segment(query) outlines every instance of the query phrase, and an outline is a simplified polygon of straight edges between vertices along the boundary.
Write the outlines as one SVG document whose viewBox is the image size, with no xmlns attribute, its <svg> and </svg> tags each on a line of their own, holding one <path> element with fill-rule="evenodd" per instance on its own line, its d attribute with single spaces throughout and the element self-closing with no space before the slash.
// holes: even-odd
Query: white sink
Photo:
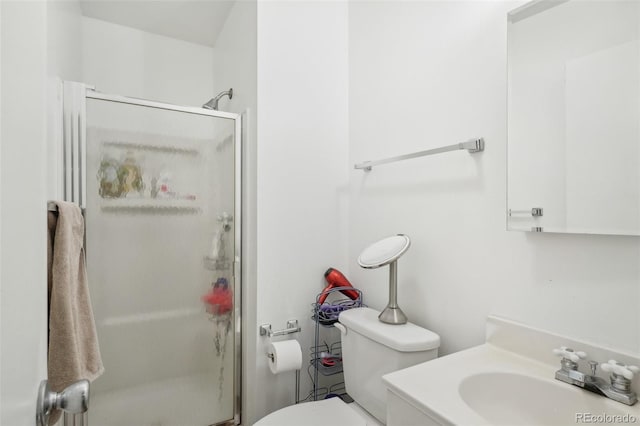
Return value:
<svg viewBox="0 0 640 426">
<path fill-rule="evenodd" d="M 562 425 L 594 423 L 614 424 L 618 423 L 640 424 L 640 403 L 629 406 L 555 379 L 555 373 L 560 367 L 560 360 L 552 355 L 551 350 L 564 345 L 588 352 L 589 358 L 604 362 L 611 358 L 632 365 L 640 365 L 640 356 L 604 348 L 495 317 L 489 317 L 487 331 L 487 343 L 386 375 L 382 378 L 387 387 L 387 426 L 426 425 Z M 632 385 L 636 393 L 640 393 L 640 377 L 636 377 Z M 580 368 L 584 371 L 589 368 L 583 360 Z M 608 375 L 600 373 L 600 377 L 604 378 Z"/>
<path fill-rule="evenodd" d="M 564 425 L 576 423 L 576 413 L 590 413 L 596 415 L 605 413 L 611 416 L 623 416 L 628 413 L 612 405 L 604 398 L 594 398 L 583 390 L 554 380 L 542 379 L 520 374 L 497 372 L 473 374 L 461 380 L 458 388 L 461 399 L 474 411 L 490 423 L 496 425 Z"/>
</svg>

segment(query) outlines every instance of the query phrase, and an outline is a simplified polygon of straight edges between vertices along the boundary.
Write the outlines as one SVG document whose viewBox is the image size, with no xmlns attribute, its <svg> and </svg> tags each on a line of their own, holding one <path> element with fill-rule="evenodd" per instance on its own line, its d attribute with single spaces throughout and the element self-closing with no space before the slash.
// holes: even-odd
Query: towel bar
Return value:
<svg viewBox="0 0 640 426">
<path fill-rule="evenodd" d="M 508 215 L 511 216 L 523 214 L 524 215 L 529 215 L 533 217 L 542 217 L 544 214 L 544 209 L 541 207 L 534 207 L 530 209 L 521 210 L 509 209 L 508 211 Z"/>
<path fill-rule="evenodd" d="M 58 211 L 58 207 L 56 203 L 52 201 L 48 201 L 47 204 L 47 209 L 49 212 L 53 212 L 57 213 Z M 83 217 L 85 216 L 86 208 L 82 207 L 80 207 L 81 213 Z"/>
<path fill-rule="evenodd" d="M 409 154 L 373 161 L 367 161 L 353 165 L 355 169 L 362 169 L 366 171 L 371 171 L 373 166 L 381 165 L 399 161 L 421 157 L 436 154 L 457 150 L 461 150 L 465 149 L 470 153 L 482 152 L 485 146 L 484 139 L 480 137 L 481 138 L 476 138 L 460 143 L 439 148 L 431 149 Z"/>
</svg>

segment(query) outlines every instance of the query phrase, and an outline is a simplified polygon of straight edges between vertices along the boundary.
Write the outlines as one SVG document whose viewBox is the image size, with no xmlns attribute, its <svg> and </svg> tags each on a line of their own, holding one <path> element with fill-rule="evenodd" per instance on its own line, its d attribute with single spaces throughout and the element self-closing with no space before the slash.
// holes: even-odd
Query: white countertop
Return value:
<svg viewBox="0 0 640 426">
<path fill-rule="evenodd" d="M 485 344 L 382 376 L 384 383 L 399 396 L 417 408 L 444 423 L 483 425 L 492 424 L 478 415 L 460 398 L 458 388 L 463 379 L 474 374 L 493 371 L 522 373 L 531 371 L 540 375 L 554 378 L 555 371 L 546 365 Z"/>
<path fill-rule="evenodd" d="M 576 406 L 593 409 L 594 415 L 623 412 L 634 416 L 640 424 L 640 403 L 628 406 L 572 385 L 555 380 L 555 373 L 560 367 L 559 358 L 553 365 L 546 361 L 542 362 L 492 344 L 488 343 L 382 376 L 383 380 L 390 390 L 419 410 L 443 424 L 484 425 L 499 423 L 482 417 L 463 400 L 460 393 L 460 385 L 466 378 L 485 373 L 508 373 L 526 376 L 535 380 L 544 381 L 544 387 L 539 388 L 554 391 L 550 393 L 571 397 L 563 404 L 562 397 L 554 399 L 548 403 L 550 424 L 576 424 L 575 411 L 569 403 L 580 402 Z M 496 411 L 513 409 L 509 404 L 509 397 L 504 390 L 489 384 L 486 391 L 492 395 L 484 395 L 484 399 L 494 401 Z M 539 389 L 529 391 L 525 383 L 521 389 L 526 403 L 544 397 L 537 394 Z M 523 415 L 520 424 L 527 424 L 527 416 Z M 637 376 L 634 381 L 640 380 Z"/>
</svg>

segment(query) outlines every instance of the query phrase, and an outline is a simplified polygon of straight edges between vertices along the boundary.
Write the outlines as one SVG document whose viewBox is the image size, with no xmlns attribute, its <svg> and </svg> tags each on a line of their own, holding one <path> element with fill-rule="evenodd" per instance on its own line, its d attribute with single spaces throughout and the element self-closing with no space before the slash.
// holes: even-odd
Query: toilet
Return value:
<svg viewBox="0 0 640 426">
<path fill-rule="evenodd" d="M 379 312 L 367 307 L 361 307 L 342 312 L 335 326 L 341 331 L 343 367 L 346 391 L 355 401 L 348 405 L 339 398 L 332 398 L 285 407 L 266 416 L 257 422 L 254 426 L 361 426 L 382 425 L 386 423 L 386 389 L 382 381 L 383 375 L 436 358 L 441 339 L 437 334 L 411 323 L 400 325 L 391 325 L 380 322 L 378 318 Z"/>
</svg>

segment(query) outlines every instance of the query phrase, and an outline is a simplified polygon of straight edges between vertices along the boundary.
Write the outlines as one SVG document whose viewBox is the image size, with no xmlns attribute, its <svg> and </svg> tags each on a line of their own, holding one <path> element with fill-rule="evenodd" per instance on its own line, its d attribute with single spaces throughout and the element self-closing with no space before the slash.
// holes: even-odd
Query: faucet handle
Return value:
<svg viewBox="0 0 640 426">
<path fill-rule="evenodd" d="M 575 351 L 572 349 L 562 345 L 559 349 L 553 349 L 552 353 L 557 356 L 565 358 L 570 360 L 573 362 L 577 362 L 581 359 L 588 357 L 586 353 L 582 351 Z"/>
<path fill-rule="evenodd" d="M 629 380 L 633 380 L 634 374 L 640 373 L 640 369 L 636 366 L 630 365 L 626 365 L 618 362 L 614 360 L 610 360 L 606 363 L 603 363 L 600 365 L 603 371 L 623 376 L 624 377 Z"/>
</svg>

